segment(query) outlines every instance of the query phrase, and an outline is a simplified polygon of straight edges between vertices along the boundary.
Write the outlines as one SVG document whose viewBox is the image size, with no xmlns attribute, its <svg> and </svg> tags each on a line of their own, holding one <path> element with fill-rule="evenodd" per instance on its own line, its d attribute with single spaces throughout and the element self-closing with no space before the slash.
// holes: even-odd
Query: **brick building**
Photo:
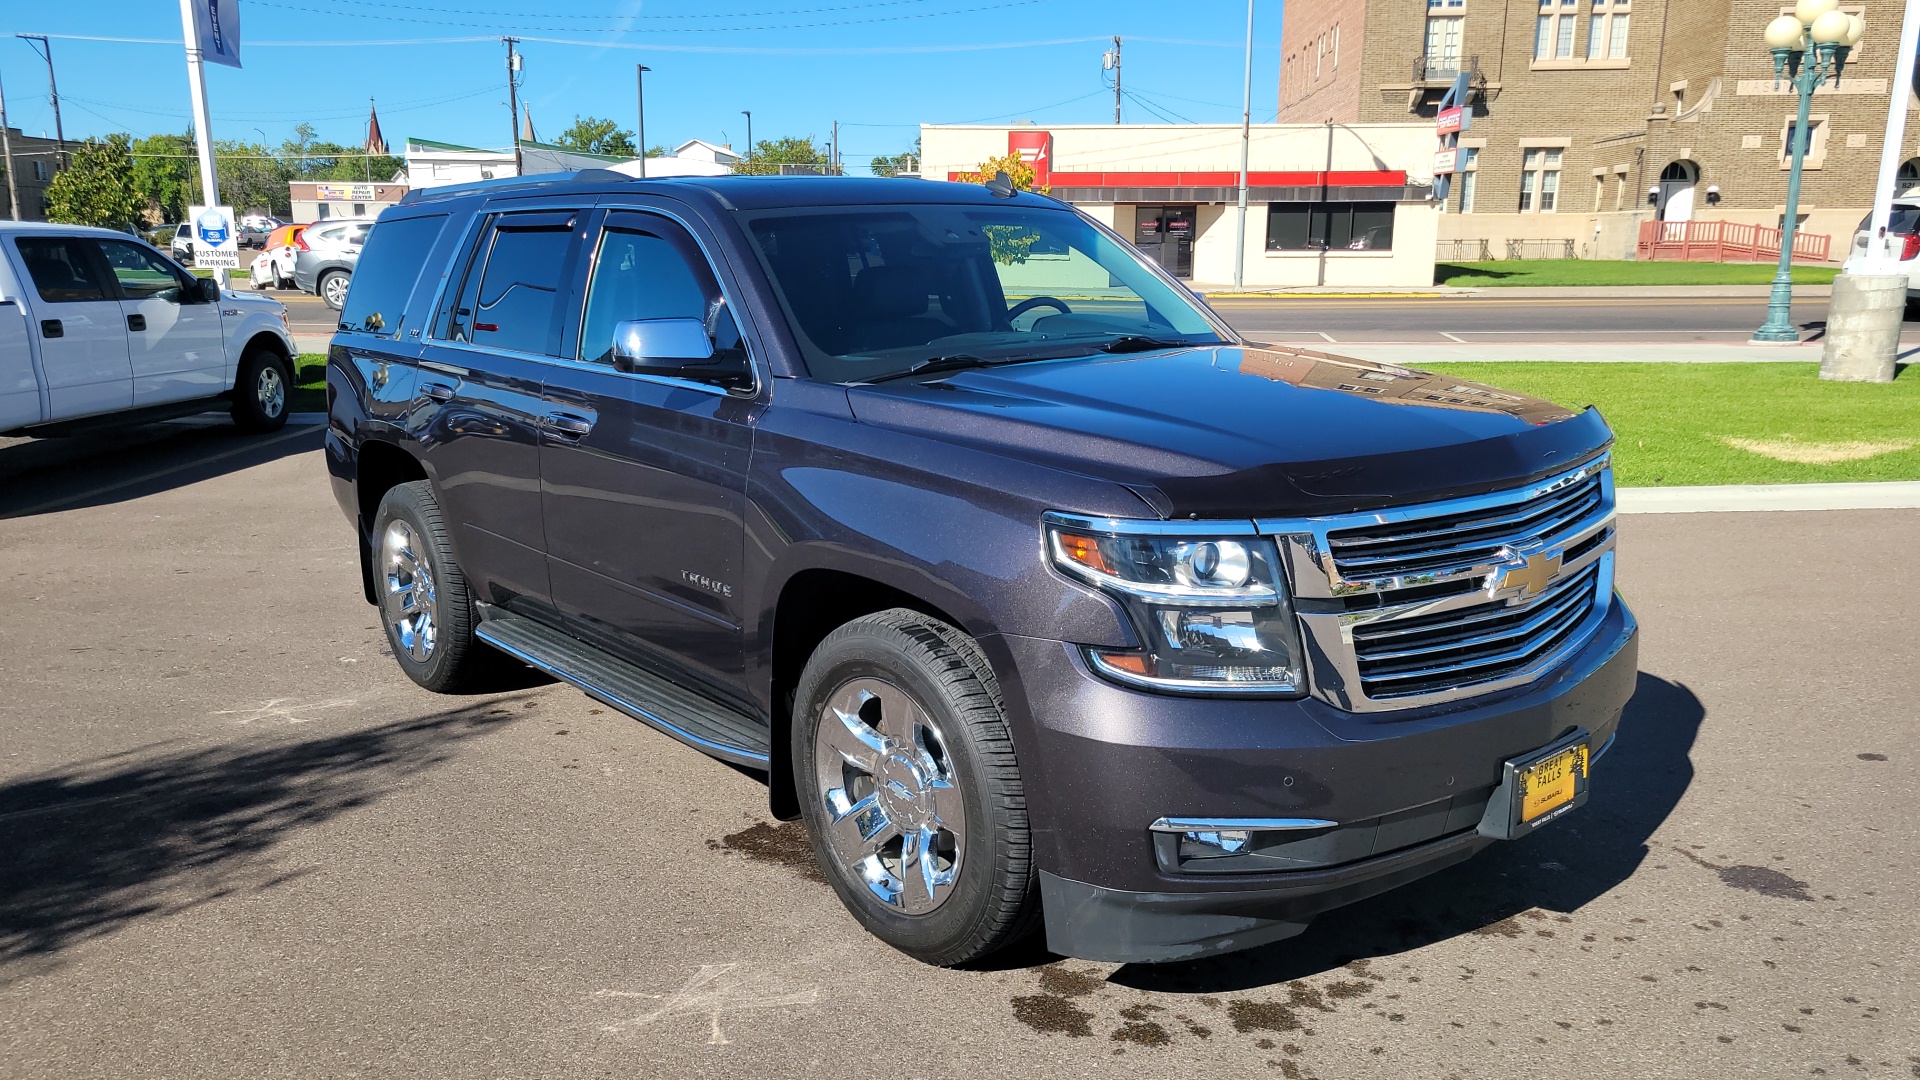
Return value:
<svg viewBox="0 0 1920 1080">
<path fill-rule="evenodd" d="M 58 167 L 58 145 L 54 139 L 26 135 L 18 128 L 10 128 L 10 141 L 13 160 L 9 164 L 13 171 L 21 219 L 29 221 L 45 221 L 45 191 Z M 6 192 L 0 189 L 0 219 L 10 214 Z M 74 144 L 70 142 L 68 148 L 70 152 Z"/>
<path fill-rule="evenodd" d="M 1463 70 L 1472 80 L 1473 128 L 1460 139 L 1466 155 L 1438 227 L 1442 257 L 1471 257 L 1482 240 L 1498 259 L 1512 240 L 1572 241 L 1577 255 L 1631 258 L 1639 221 L 1726 220 L 1777 227 L 1784 215 L 1788 137 L 1797 101 L 1788 83 L 1775 87 L 1772 57 L 1761 40 L 1764 26 L 1792 6 L 1776 0 L 1288 0 L 1283 19 L 1280 122 L 1380 123 L 1435 115 L 1437 101 Z M 1863 16 L 1868 30 L 1838 80 L 1815 93 L 1800 210 L 1803 229 L 1832 237 L 1834 258 L 1841 257 L 1872 196 L 1903 5 L 1893 0 L 1843 0 L 1841 10 Z M 1920 159 L 1902 165 L 1903 183 L 1920 184 Z"/>
</svg>

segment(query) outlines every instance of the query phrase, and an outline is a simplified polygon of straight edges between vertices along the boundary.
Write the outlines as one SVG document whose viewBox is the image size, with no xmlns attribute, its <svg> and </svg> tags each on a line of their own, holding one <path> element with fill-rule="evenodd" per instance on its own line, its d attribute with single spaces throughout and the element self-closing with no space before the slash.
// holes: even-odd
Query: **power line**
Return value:
<svg viewBox="0 0 1920 1080">
<path fill-rule="evenodd" d="M 750 26 L 713 26 L 638 28 L 607 28 L 564 26 L 511 26 L 516 30 L 557 31 L 574 33 L 635 34 L 744 32 L 799 29 L 872 24 L 934 18 L 1033 5 L 1047 0 L 1003 0 L 1003 2 L 953 10 L 871 18 Z M 250 0 L 256 6 L 333 16 L 345 16 L 422 25 L 446 26 L 464 24 L 459 22 L 321 8 L 263 0 Z M 507 27 L 505 22 L 494 25 Z"/>
<path fill-rule="evenodd" d="M 648 21 L 761 18 L 777 17 L 901 6 L 934 2 L 934 0 L 876 0 L 871 3 L 753 12 L 678 14 L 659 15 L 567 14 L 548 12 L 533 14 L 438 8 L 411 4 L 384 3 L 379 0 L 332 0 L 336 2 L 361 6 L 446 14 L 477 15 L 502 18 L 561 18 L 581 20 Z"/>
<path fill-rule="evenodd" d="M 644 43 L 527 36 L 521 35 L 520 41 L 601 49 L 616 48 L 668 52 L 753 55 L 827 56 L 955 53 L 1078 45 L 1109 40 L 1098 36 L 1023 41 L 864 47 L 800 47 L 689 45 L 652 42 Z M 248 48 L 392 47 L 482 43 L 497 44 L 497 35 L 471 35 L 467 36 L 391 39 L 293 40 L 272 40 L 248 41 Z M 174 38 L 144 38 L 67 34 L 48 34 L 51 39 L 179 47 L 180 41 Z"/>
<path fill-rule="evenodd" d="M 267 121 L 284 120 L 322 121 L 354 118 L 362 115 L 357 109 L 349 112 L 322 114 L 298 113 L 294 114 L 245 111 L 222 112 L 216 119 L 243 119 Z M 391 114 L 430 108 L 495 92 L 497 87 L 491 85 L 455 94 L 425 99 L 414 99 L 388 107 Z M 171 109 L 156 109 L 67 95 L 63 100 L 74 102 L 82 102 L 113 110 L 159 116 L 181 116 L 183 110 Z"/>
</svg>

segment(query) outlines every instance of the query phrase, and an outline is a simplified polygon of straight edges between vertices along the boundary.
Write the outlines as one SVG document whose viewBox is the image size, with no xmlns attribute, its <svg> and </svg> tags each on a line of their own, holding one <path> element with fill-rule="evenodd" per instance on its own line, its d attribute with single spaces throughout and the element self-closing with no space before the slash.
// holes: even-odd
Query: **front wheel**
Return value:
<svg viewBox="0 0 1920 1080">
<path fill-rule="evenodd" d="M 428 480 L 395 485 L 382 496 L 373 524 L 376 590 L 383 628 L 396 661 L 412 681 L 433 692 L 456 693 L 476 688 L 483 681 L 487 650 L 474 634 L 477 621 L 464 574 L 454 559 L 437 502 Z"/>
<path fill-rule="evenodd" d="M 328 306 L 337 312 L 342 309 L 350 287 L 350 275 L 342 271 L 333 271 L 322 276 L 317 285 L 317 292 Z"/>
<path fill-rule="evenodd" d="M 996 681 L 976 642 L 955 627 L 908 609 L 893 609 L 853 621 L 828 634 L 809 660 L 796 690 L 792 727 L 792 757 L 801 806 L 817 859 L 843 904 L 866 929 L 898 950 L 930 964 L 949 966 L 971 961 L 1020 941 L 1038 926 L 1039 907 L 1023 788 Z"/>
<path fill-rule="evenodd" d="M 236 425 L 247 432 L 264 433 L 278 430 L 286 423 L 291 375 L 287 360 L 278 353 L 266 348 L 253 348 L 242 356 L 234 387 L 231 414 Z"/>
</svg>

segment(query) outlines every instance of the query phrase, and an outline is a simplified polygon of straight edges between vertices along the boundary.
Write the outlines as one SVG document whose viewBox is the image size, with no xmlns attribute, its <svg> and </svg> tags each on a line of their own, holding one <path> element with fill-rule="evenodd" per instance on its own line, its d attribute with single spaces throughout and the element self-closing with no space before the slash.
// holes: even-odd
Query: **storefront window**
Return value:
<svg viewBox="0 0 1920 1080">
<path fill-rule="evenodd" d="M 1267 251 L 1304 250 L 1391 250 L 1395 202 L 1316 203 L 1291 202 L 1269 204 Z"/>
</svg>

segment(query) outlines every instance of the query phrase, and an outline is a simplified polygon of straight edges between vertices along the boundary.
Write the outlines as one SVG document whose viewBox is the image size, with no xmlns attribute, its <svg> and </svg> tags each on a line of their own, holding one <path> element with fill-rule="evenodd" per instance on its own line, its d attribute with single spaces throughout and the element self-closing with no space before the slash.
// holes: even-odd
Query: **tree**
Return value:
<svg viewBox="0 0 1920 1080">
<path fill-rule="evenodd" d="M 141 200 L 136 189 L 129 135 L 115 132 L 104 139 L 89 139 L 72 153 L 68 168 L 54 176 L 46 191 L 45 206 L 48 219 L 55 222 L 122 229 L 135 220 L 141 208 Z"/>
<path fill-rule="evenodd" d="M 584 118 L 576 115 L 573 124 L 558 137 L 556 145 L 586 153 L 631 158 L 637 155 L 633 132 L 619 128 L 616 121 L 589 116 Z"/>
<path fill-rule="evenodd" d="M 782 165 L 807 166 L 822 172 L 830 171 L 826 154 L 816 147 L 811 134 L 805 137 L 785 137 L 774 140 L 762 140 L 749 149 L 749 153 L 734 165 L 735 173 L 766 175 L 780 174 Z"/>
<path fill-rule="evenodd" d="M 135 189 L 147 212 L 162 222 L 184 222 L 187 206 L 199 198 L 196 152 L 193 134 L 189 132 L 185 134 L 155 134 L 132 142 Z"/>
<path fill-rule="evenodd" d="M 958 181 L 965 183 L 986 183 L 1004 171 L 1015 190 L 1050 193 L 1050 185 L 1035 185 L 1036 176 L 1032 167 L 1021 158 L 1017 151 L 984 161 L 976 172 L 959 174 Z M 1019 226 L 1003 225 L 986 225 L 983 230 L 988 234 L 991 257 L 997 262 L 1007 265 L 1025 263 L 1031 248 L 1040 238 L 1040 233 Z"/>
<path fill-rule="evenodd" d="M 917 137 L 911 150 L 889 156 L 877 156 L 871 159 L 870 167 L 873 175 L 881 177 L 891 177 L 903 175 L 918 175 L 921 155 L 921 140 Z"/>
</svg>

